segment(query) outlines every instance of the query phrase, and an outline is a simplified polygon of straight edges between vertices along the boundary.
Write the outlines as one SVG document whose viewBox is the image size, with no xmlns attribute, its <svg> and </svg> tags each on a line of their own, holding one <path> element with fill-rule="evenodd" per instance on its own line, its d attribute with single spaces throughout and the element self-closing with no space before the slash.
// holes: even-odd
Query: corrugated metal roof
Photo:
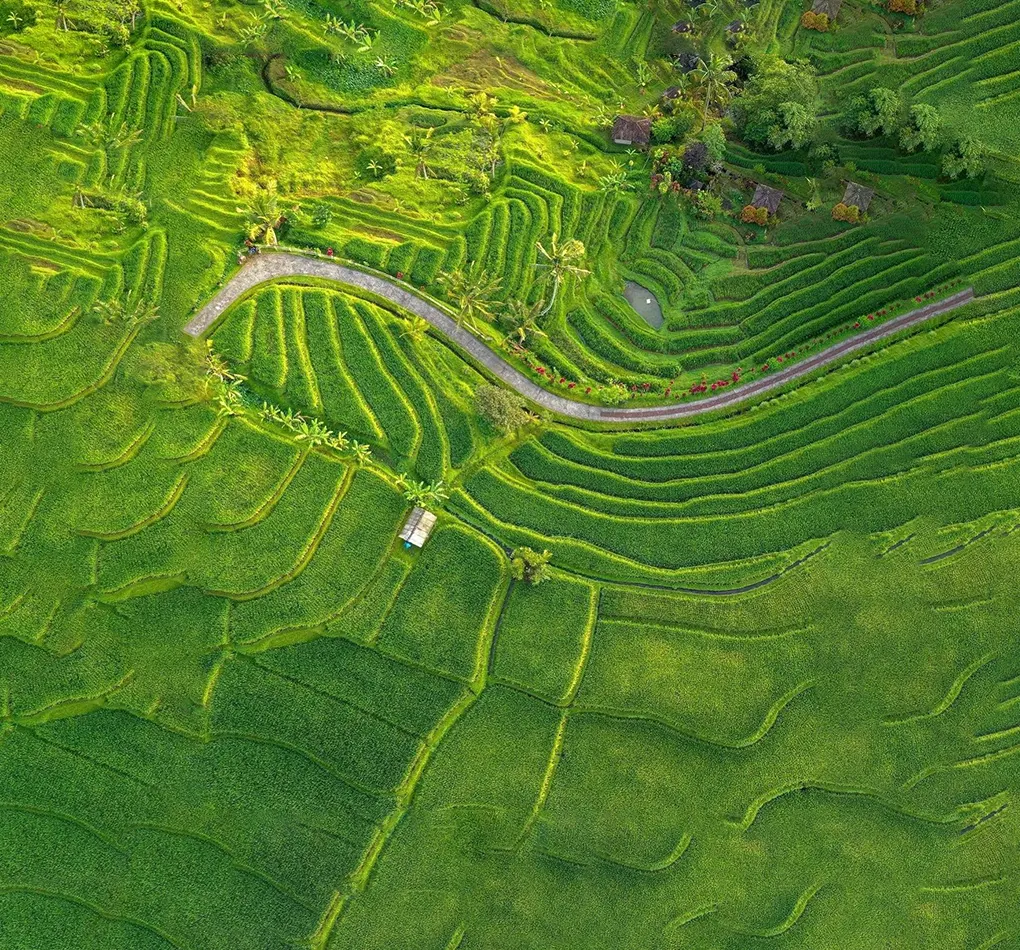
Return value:
<svg viewBox="0 0 1020 950">
<path fill-rule="evenodd" d="M 417 505 L 412 511 L 399 535 L 401 539 L 417 547 L 422 547 L 434 528 L 437 518 L 435 514 Z"/>
</svg>

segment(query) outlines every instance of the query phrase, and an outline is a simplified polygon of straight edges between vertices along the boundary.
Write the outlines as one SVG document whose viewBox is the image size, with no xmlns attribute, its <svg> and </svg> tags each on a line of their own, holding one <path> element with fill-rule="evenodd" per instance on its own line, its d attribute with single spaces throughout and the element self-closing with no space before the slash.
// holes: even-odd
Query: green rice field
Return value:
<svg viewBox="0 0 1020 950">
<path fill-rule="evenodd" d="M 0 40 L 0 950 L 1007 950 L 1020 947 L 1020 594 L 1020 0 L 930 0 L 910 13 L 868 0 L 846 0 L 827 31 L 809 28 L 794 0 L 240 0 L 3 0 Z M 583 402 L 639 409 L 693 401 L 966 286 L 976 299 L 764 396 L 683 421 L 579 422 L 528 403 L 506 427 L 486 413 L 478 388 L 494 379 L 487 366 L 390 299 L 333 280 L 287 276 L 245 291 L 198 339 L 184 329 L 228 282 L 276 245 L 317 258 L 332 257 L 438 303 L 536 384 Z M 418 487 L 431 486 L 436 527 L 420 550 L 399 540 Z M 625 280 L 650 289 L 666 319 L 654 330 L 625 301 Z M 652 118 L 649 147 L 612 142 L 617 113 Z M 769 70 L 791 71 L 766 120 L 749 112 Z M 766 225 L 741 218 L 759 184 L 784 191 Z M 832 217 L 849 181 L 875 192 L 855 222 Z M 877 88 L 896 101 L 871 133 L 851 126 Z M 519 548 L 549 553 L 548 579 L 535 585 L 517 570 Z M 754 138 L 757 119 L 778 135 L 804 110 L 804 135 L 774 147 Z M 929 148 L 905 146 L 914 116 L 939 119 Z"/>
</svg>

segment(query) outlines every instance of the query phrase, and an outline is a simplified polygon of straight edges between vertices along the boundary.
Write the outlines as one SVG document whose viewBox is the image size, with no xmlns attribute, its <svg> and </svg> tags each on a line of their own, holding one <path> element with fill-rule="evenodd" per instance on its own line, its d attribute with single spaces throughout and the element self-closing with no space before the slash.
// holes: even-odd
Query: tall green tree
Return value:
<svg viewBox="0 0 1020 950">
<path fill-rule="evenodd" d="M 920 149 L 927 152 L 936 149 L 941 138 L 942 118 L 936 108 L 926 104 L 916 104 L 910 108 L 907 121 L 900 131 L 900 146 L 909 153 Z"/>
<path fill-rule="evenodd" d="M 709 111 L 716 105 L 725 105 L 730 99 L 730 85 L 738 78 L 731 68 L 732 60 L 711 52 L 706 59 L 702 57 L 692 75 L 702 92 L 701 125 L 699 131 L 704 129 Z"/>
<path fill-rule="evenodd" d="M 477 275 L 472 275 L 459 268 L 440 277 L 440 283 L 445 287 L 451 303 L 456 312 L 456 321 L 458 326 L 475 326 L 481 321 L 490 322 L 493 317 L 494 297 L 500 286 L 499 278 L 489 276 L 486 270 L 481 270 Z"/>
<path fill-rule="evenodd" d="M 278 231 L 284 221 L 284 214 L 280 211 L 275 188 L 258 190 L 246 206 L 236 210 L 246 215 L 246 236 L 252 241 L 272 246 L 278 244 Z"/>
<path fill-rule="evenodd" d="M 571 277 L 580 278 L 588 276 L 591 272 L 582 266 L 586 253 L 585 246 L 580 240 L 572 238 L 563 243 L 559 242 L 557 233 L 552 233 L 548 248 L 538 241 L 537 249 L 542 258 L 536 262 L 536 267 L 545 271 L 553 286 L 551 297 L 541 315 L 548 313 L 552 308 L 561 285 Z"/>
<path fill-rule="evenodd" d="M 503 320 L 517 338 L 521 345 L 525 344 L 529 336 L 546 336 L 545 332 L 538 326 L 538 321 L 543 311 L 543 301 L 540 299 L 530 306 L 523 301 L 515 299 L 508 302 L 502 314 Z"/>
</svg>

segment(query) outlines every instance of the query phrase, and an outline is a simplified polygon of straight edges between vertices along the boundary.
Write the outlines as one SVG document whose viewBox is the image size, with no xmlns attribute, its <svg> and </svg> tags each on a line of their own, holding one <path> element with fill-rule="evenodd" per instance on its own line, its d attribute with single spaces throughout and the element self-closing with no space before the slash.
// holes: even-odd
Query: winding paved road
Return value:
<svg viewBox="0 0 1020 950">
<path fill-rule="evenodd" d="M 673 405 L 610 408 L 582 403 L 542 388 L 442 311 L 403 286 L 379 276 L 324 259 L 283 252 L 267 252 L 246 260 L 245 264 L 185 327 L 185 332 L 196 337 L 207 331 L 233 302 L 260 283 L 293 276 L 322 278 L 366 290 L 418 315 L 486 367 L 496 377 L 528 399 L 550 411 L 575 419 L 608 422 L 678 419 L 726 408 L 779 388 L 889 336 L 970 302 L 975 296 L 972 288 L 889 320 L 823 350 L 784 369 L 716 395 Z"/>
</svg>

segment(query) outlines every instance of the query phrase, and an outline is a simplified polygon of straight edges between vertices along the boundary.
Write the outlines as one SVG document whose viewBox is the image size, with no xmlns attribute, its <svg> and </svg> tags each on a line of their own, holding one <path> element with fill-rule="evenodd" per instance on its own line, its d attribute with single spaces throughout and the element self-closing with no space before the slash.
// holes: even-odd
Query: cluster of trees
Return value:
<svg viewBox="0 0 1020 950">
<path fill-rule="evenodd" d="M 103 45 L 107 44 L 118 47 L 126 45 L 140 18 L 142 11 L 139 0 L 54 0 L 55 24 L 59 31 L 76 31 L 93 34 L 101 38 Z"/>
<path fill-rule="evenodd" d="M 942 160 L 942 173 L 954 179 L 962 175 L 974 178 L 984 170 L 985 148 L 969 135 L 947 136 L 942 117 L 935 107 L 921 103 L 905 108 L 902 98 L 896 91 L 887 88 L 877 87 L 850 100 L 843 118 L 844 129 L 850 134 L 865 137 L 884 136 L 897 138 L 900 147 L 906 152 L 933 152 L 945 145 Z"/>
<path fill-rule="evenodd" d="M 805 62 L 788 62 L 777 56 L 769 55 L 757 60 L 740 97 L 735 101 L 733 112 L 738 129 L 744 140 L 758 147 L 776 150 L 802 147 L 810 141 L 816 127 L 819 102 L 819 90 L 811 67 Z"/>
</svg>

